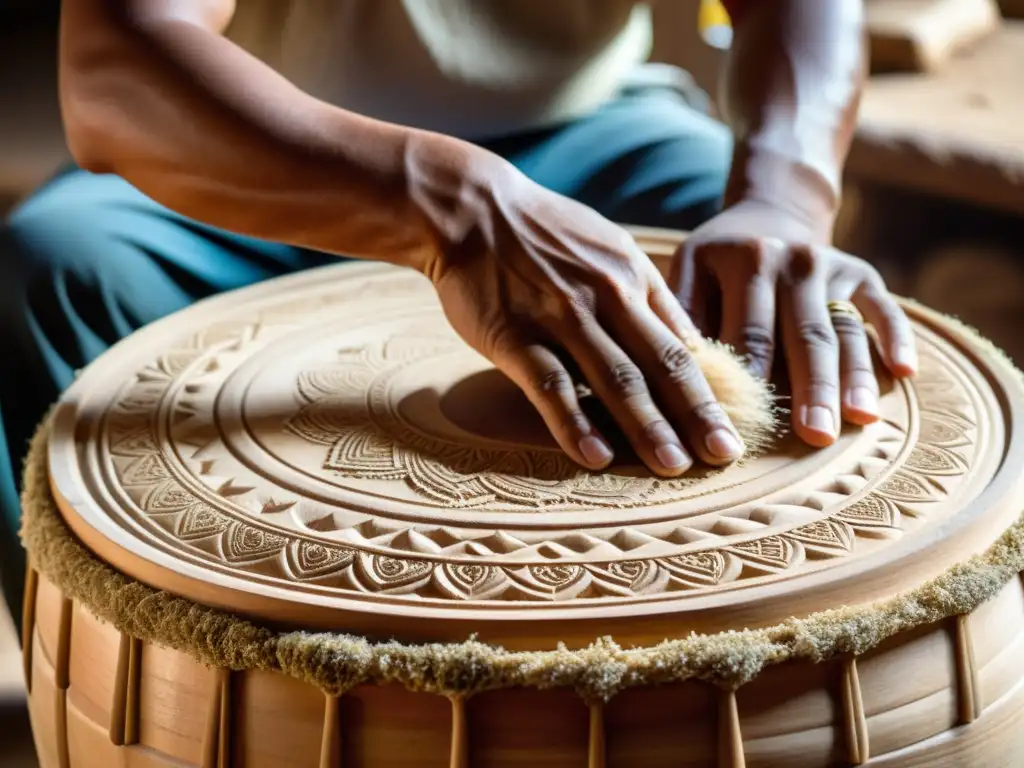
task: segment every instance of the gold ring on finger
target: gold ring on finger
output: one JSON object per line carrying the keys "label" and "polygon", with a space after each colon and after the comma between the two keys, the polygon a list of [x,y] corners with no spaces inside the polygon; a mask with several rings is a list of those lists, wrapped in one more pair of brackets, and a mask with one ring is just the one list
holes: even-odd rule
{"label": "gold ring on finger", "polygon": [[863,324],[864,320],[863,315],[852,302],[845,300],[830,300],[827,305],[828,310],[830,317],[845,316],[853,317],[859,323]]}

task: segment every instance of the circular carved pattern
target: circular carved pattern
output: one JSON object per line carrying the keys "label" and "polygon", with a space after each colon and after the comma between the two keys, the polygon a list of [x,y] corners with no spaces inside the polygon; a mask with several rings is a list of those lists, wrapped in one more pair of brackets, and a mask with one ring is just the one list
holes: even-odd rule
{"label": "circular carved pattern", "polygon": [[218,322],[189,324],[189,312],[180,315],[177,339],[129,371],[110,372],[128,384],[103,396],[101,430],[78,450],[83,463],[110,467],[95,477],[114,501],[104,513],[156,548],[235,577],[359,599],[380,595],[414,601],[636,601],[714,592],[814,571],[876,551],[956,511],[962,489],[994,472],[995,460],[982,454],[981,384],[956,348],[919,328],[922,373],[911,385],[896,385],[883,398],[883,420],[863,430],[851,430],[829,451],[811,452],[790,441],[746,466],[670,483],[629,470],[599,475],[582,472],[557,452],[541,445],[513,445],[468,431],[446,418],[441,402],[454,385],[481,370],[480,360],[454,337],[421,278],[387,270],[357,281],[337,272],[329,286],[319,281],[254,304],[223,303]]}

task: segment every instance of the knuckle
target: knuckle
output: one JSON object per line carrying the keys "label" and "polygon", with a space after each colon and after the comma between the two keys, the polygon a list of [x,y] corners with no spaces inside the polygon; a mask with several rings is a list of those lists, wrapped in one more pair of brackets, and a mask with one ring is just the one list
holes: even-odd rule
{"label": "knuckle", "polygon": [[628,362],[620,362],[609,367],[605,373],[605,385],[608,390],[622,397],[632,397],[644,394],[646,390],[646,385],[643,375],[637,366]]}
{"label": "knuckle", "polygon": [[770,267],[770,248],[768,242],[762,239],[755,239],[746,242],[736,249],[736,267],[752,275],[766,273]]}
{"label": "knuckle", "polygon": [[553,301],[552,313],[559,323],[571,327],[577,327],[583,324],[592,313],[587,301],[580,296],[570,293],[560,293]]}
{"label": "knuckle", "polygon": [[580,410],[571,410],[564,415],[559,425],[564,433],[579,435],[590,433],[590,422]]}
{"label": "knuckle", "polygon": [[743,327],[740,334],[740,342],[742,346],[742,352],[751,360],[757,362],[764,362],[772,360],[774,353],[774,340],[773,335],[767,328],[751,324]]}
{"label": "knuckle", "polygon": [[815,348],[829,348],[834,346],[837,342],[835,330],[830,324],[815,320],[803,322],[798,326],[797,333],[799,340],[808,347]]}
{"label": "knuckle", "polygon": [[790,252],[788,271],[791,279],[798,281],[806,280],[814,276],[820,269],[821,261],[813,249],[805,244],[791,247]]}
{"label": "knuckle", "polygon": [[696,359],[687,348],[680,344],[672,343],[660,352],[659,359],[662,366],[667,372],[671,380],[677,382],[688,382],[700,375],[700,369]]}
{"label": "knuckle", "polygon": [[640,286],[645,285],[647,281],[641,281],[639,277],[635,279],[618,275],[607,275],[601,291],[602,298],[611,303],[611,308],[617,311],[630,311],[640,303],[646,301],[646,297]]}
{"label": "knuckle", "polygon": [[725,414],[723,409],[717,401],[708,399],[695,404],[690,409],[690,417],[696,422],[708,425],[714,425],[719,424],[725,421]]}
{"label": "knuckle", "polygon": [[832,323],[835,333],[841,337],[853,337],[857,338],[864,337],[866,332],[863,325],[858,319],[845,314],[836,313],[832,319]]}
{"label": "knuckle", "polygon": [[516,350],[515,336],[510,327],[502,322],[485,328],[480,337],[480,347],[493,357],[504,357],[509,356]]}
{"label": "knuckle", "polygon": [[564,396],[575,390],[572,378],[566,370],[562,369],[553,369],[543,373],[539,378],[535,385],[536,389],[542,394],[550,396]]}
{"label": "knuckle", "polygon": [[[607,260],[600,271],[600,278],[609,289],[621,291],[627,291],[638,288],[647,282],[647,260],[639,258],[632,247],[625,247],[627,242],[623,240],[623,247],[608,252],[605,257]],[[631,243],[633,240],[627,237]]]}

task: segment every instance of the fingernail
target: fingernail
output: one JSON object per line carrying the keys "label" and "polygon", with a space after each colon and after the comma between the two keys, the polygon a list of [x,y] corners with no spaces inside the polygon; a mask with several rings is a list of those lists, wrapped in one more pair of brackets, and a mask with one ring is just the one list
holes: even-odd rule
{"label": "fingernail", "polygon": [[809,408],[805,406],[803,411],[805,411],[803,420],[806,427],[822,433],[834,436],[835,432],[835,421],[831,410],[822,406],[813,406]]}
{"label": "fingernail", "polygon": [[918,360],[915,347],[907,344],[898,346],[894,351],[893,356],[893,363],[898,366],[914,371],[916,371],[918,366]]}
{"label": "fingernail", "polygon": [[673,470],[678,470],[687,468],[692,465],[692,461],[678,446],[671,444],[659,445],[655,450],[655,454],[658,460],[666,469]]}
{"label": "fingernail", "polygon": [[859,411],[873,415],[877,413],[878,405],[878,399],[873,391],[865,387],[855,387],[848,395],[848,406]]}
{"label": "fingernail", "polygon": [[723,459],[731,459],[739,457],[743,451],[743,446],[741,442],[733,433],[726,429],[722,428],[713,431],[708,434],[705,439],[705,444],[707,449],[713,456]]}
{"label": "fingernail", "polygon": [[588,464],[595,467],[603,467],[612,460],[613,454],[610,448],[601,438],[594,436],[585,436],[579,442],[579,447],[582,454]]}

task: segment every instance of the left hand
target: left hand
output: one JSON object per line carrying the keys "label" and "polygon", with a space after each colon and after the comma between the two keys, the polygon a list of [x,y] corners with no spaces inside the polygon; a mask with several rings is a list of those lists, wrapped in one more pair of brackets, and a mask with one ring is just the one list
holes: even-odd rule
{"label": "left hand", "polygon": [[[740,201],[695,230],[675,255],[670,284],[685,309],[705,334],[718,337],[748,359],[752,373],[766,377],[771,373],[779,328],[792,390],[792,420],[795,433],[807,443],[821,448],[835,441],[842,421],[862,425],[878,420],[879,388],[864,322],[851,313],[830,312],[829,301],[850,301],[877,332],[879,357],[895,377],[913,376],[917,367],[915,341],[909,321],[875,269],[866,262],[829,246],[820,229],[779,207],[757,201]],[[717,301],[720,306],[718,328],[710,310]]]}

